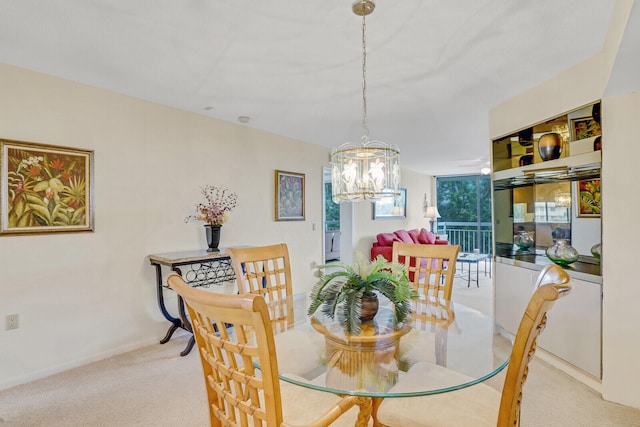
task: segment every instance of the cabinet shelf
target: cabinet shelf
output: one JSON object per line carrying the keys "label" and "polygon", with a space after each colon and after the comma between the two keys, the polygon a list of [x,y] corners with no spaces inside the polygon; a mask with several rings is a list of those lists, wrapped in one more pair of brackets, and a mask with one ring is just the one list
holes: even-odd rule
{"label": "cabinet shelf", "polygon": [[555,173],[561,172],[573,168],[587,169],[592,168],[599,168],[602,160],[602,156],[601,151],[594,151],[586,153],[571,156],[525,166],[494,172],[493,177],[494,182],[516,178],[526,179],[537,175],[546,175],[551,176]]}

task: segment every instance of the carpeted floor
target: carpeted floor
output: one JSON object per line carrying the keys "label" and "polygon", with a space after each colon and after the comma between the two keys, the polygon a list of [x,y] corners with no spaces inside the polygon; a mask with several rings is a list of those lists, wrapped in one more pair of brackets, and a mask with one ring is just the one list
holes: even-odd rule
{"label": "carpeted floor", "polygon": [[[64,372],[41,380],[0,391],[0,427],[72,427],[185,426],[208,426],[205,393],[199,362],[195,351],[185,357],[178,356],[188,340],[184,334],[163,345],[157,344],[115,357]],[[540,360],[534,359],[530,367],[529,378],[525,386],[522,413],[522,427],[542,426],[547,427],[592,426],[596,427],[640,427],[640,411],[603,401],[594,391]],[[479,289],[466,283],[456,278],[453,294],[457,301],[482,311],[491,309],[492,299],[491,280],[482,278]],[[491,380],[490,384],[500,390],[503,376]]]}

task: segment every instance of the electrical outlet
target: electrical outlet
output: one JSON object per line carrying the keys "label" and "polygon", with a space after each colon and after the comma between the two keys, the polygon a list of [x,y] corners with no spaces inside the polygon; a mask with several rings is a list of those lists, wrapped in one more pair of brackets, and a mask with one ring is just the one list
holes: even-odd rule
{"label": "electrical outlet", "polygon": [[17,329],[19,326],[19,315],[17,314],[6,315],[6,325],[5,329],[8,330]]}

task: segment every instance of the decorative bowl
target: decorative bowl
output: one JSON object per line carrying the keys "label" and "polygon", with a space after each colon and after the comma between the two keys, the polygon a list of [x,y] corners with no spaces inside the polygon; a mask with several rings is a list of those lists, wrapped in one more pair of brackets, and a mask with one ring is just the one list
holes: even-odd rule
{"label": "decorative bowl", "polygon": [[566,266],[577,261],[579,257],[579,252],[569,244],[568,240],[564,239],[557,239],[553,245],[547,248],[545,252],[548,258],[553,262],[557,264],[562,266]]}

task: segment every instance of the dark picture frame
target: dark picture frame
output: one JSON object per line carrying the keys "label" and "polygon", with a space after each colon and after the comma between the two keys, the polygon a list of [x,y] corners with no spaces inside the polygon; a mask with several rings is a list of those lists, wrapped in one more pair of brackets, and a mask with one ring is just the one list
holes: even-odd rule
{"label": "dark picture frame", "polygon": [[394,198],[392,197],[380,199],[373,202],[373,220],[392,219],[402,219],[406,218],[407,192],[407,188],[400,188],[400,197]]}
{"label": "dark picture frame", "polygon": [[305,220],[305,174],[278,170],[275,170],[275,221],[300,221]]}
{"label": "dark picture frame", "polygon": [[589,116],[589,117],[576,118],[571,120],[571,140],[575,141],[601,135],[601,129],[600,125],[594,118]]}
{"label": "dark picture frame", "polygon": [[30,142],[0,139],[0,235],[33,234],[80,232],[94,232],[93,184],[94,152],[89,150]]}

